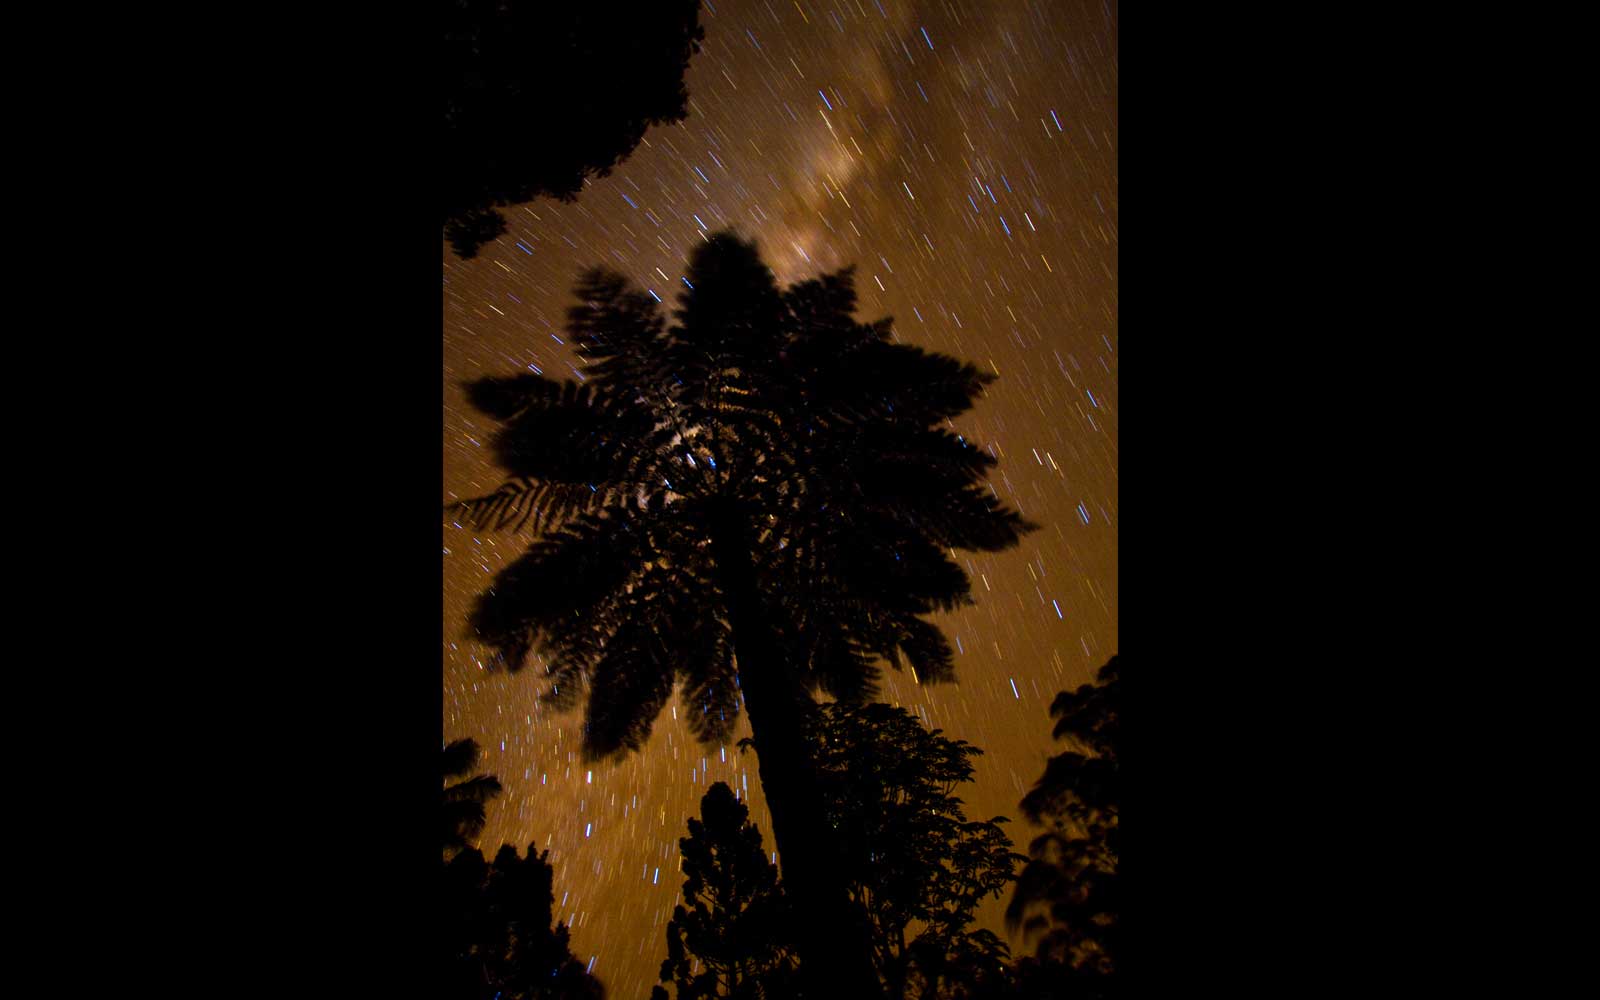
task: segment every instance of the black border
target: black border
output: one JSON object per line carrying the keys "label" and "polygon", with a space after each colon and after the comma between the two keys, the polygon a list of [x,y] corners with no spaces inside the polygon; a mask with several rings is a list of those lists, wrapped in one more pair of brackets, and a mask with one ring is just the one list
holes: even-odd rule
{"label": "black border", "polygon": [[173,972],[210,990],[268,996],[437,996],[437,760],[442,738],[442,239],[429,194],[434,161],[433,24],[422,4],[414,8],[302,12],[277,23],[225,18],[195,39],[209,66],[184,88],[195,107],[170,157],[186,207],[155,253],[197,337],[178,382],[197,408],[184,446],[199,456],[188,488],[202,490],[185,535],[202,568],[189,585],[204,638],[186,635],[208,661],[185,719],[202,717],[206,735],[184,764],[200,768],[211,787],[183,841],[201,873],[183,938],[162,943],[185,957]]}
{"label": "black border", "polygon": [[[170,229],[142,234],[199,343],[176,387],[217,418],[188,440],[205,529],[185,528],[202,568],[193,607],[205,691],[182,718],[204,718],[200,770],[212,787],[189,835],[208,884],[187,928],[219,949],[196,979],[262,995],[433,995],[434,769],[441,736],[441,242],[430,202],[430,18],[421,10],[316,15],[316,23],[233,25],[230,45],[188,89],[197,106],[166,166],[151,168],[184,199]],[[1213,10],[1127,10],[1119,18],[1120,654],[1129,687],[1127,996],[1157,996],[1217,983],[1236,995],[1312,995],[1335,975],[1322,951],[1339,901],[1321,860],[1339,812],[1304,771],[1334,732],[1326,723],[1356,669],[1335,647],[1328,614],[1350,608],[1363,566],[1351,566],[1341,479],[1356,426],[1339,357],[1348,307],[1330,299],[1330,274],[1357,279],[1367,238],[1345,214],[1368,189],[1338,143],[1363,141],[1336,110],[1363,99],[1338,35],[1318,36],[1326,24],[1265,22]]]}
{"label": "black border", "polygon": [[1374,799],[1363,705],[1383,698],[1387,638],[1374,628],[1372,603],[1386,559],[1370,556],[1388,542],[1371,518],[1387,489],[1379,426],[1401,405],[1371,378],[1397,343],[1370,294],[1394,208],[1383,106],[1372,98],[1388,82],[1365,49],[1379,25],[1242,10],[1123,8],[1120,26],[1119,652],[1128,691],[1124,877],[1127,889],[1127,996],[1167,996],[1213,987],[1231,996],[1346,995],[1373,973],[1354,938],[1372,927],[1380,868],[1354,865],[1354,857],[1382,853],[1385,820]]}

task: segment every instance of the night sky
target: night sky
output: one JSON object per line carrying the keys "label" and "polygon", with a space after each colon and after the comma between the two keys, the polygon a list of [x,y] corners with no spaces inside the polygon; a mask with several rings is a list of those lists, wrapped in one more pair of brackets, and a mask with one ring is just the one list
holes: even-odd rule
{"label": "night sky", "polygon": [[[576,371],[560,325],[579,271],[600,264],[619,271],[672,306],[691,247],[707,233],[729,227],[754,240],[783,284],[856,263],[860,320],[894,316],[899,339],[969,360],[1001,377],[956,428],[1000,457],[992,487],[1041,529],[999,555],[957,553],[972,579],[976,607],[934,618],[958,647],[956,684],[929,688],[888,670],[882,698],[983,749],[974,784],[963,787],[969,818],[1011,815],[1053,751],[1047,707],[1057,691],[1086,682],[1117,650],[1117,4],[1066,0],[831,0],[706,0],[701,14],[707,37],[688,74],[689,116],[678,126],[652,129],[630,159],[568,206],[546,200],[506,210],[510,231],[468,262],[446,252],[444,272],[444,501],[490,492],[501,482],[486,453],[492,427],[465,404],[462,381],[529,370],[562,379]],[[463,624],[472,599],[527,542],[526,536],[481,535],[445,526],[444,738],[474,737],[485,748],[481,766],[505,784],[479,843],[489,855],[503,842],[552,850],[557,918],[572,924],[572,949],[620,1000],[646,996],[665,952],[664,929],[681,888],[676,845],[708,784],[721,779],[749,797],[769,851],[773,840],[751,753],[694,743],[674,709],[663,715],[644,754],[590,766],[578,754],[581,711],[563,716],[538,708],[539,662],[520,674],[488,673]],[[1003,897],[986,904],[982,923],[1002,934]],[[1037,831],[1015,818],[1009,830],[1020,851]]]}

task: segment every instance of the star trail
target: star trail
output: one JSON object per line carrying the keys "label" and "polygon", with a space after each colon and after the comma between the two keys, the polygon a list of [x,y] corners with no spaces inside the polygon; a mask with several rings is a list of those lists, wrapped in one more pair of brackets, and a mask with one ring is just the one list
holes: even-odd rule
{"label": "star trail", "polygon": [[[882,698],[985,750],[966,798],[969,816],[1011,815],[1053,751],[1048,705],[1057,691],[1084,683],[1117,651],[1117,5],[1039,0],[904,3],[891,0],[706,0],[701,14],[707,37],[688,74],[689,115],[679,126],[651,128],[631,158],[568,204],[545,200],[505,210],[510,230],[468,261],[444,254],[444,502],[492,491],[501,480],[486,451],[492,428],[468,407],[460,384],[482,376],[529,372],[583,379],[561,327],[579,271],[599,264],[620,272],[669,307],[687,284],[682,271],[695,244],[724,227],[754,240],[782,284],[854,264],[862,321],[893,315],[897,339],[954,355],[1000,376],[955,430],[989,445],[999,460],[990,488],[1041,528],[1006,553],[961,553],[977,606],[934,618],[957,647],[957,684],[924,687],[908,673],[886,672]],[[480,769],[499,776],[506,793],[492,804],[480,843],[489,854],[503,842],[552,852],[557,918],[572,925],[572,950],[620,998],[646,996],[665,952],[663,933],[681,887],[676,844],[710,783],[723,780],[750,802],[770,852],[773,842],[752,753],[695,743],[675,700],[642,753],[591,765],[579,755],[581,713],[559,714],[538,705],[539,661],[518,676],[490,672],[463,624],[474,595],[528,543],[526,538],[444,527],[444,738],[474,737],[484,749]],[[1003,935],[1003,898],[986,903],[981,924]],[[1020,851],[1034,831],[1018,819],[1008,829]]]}

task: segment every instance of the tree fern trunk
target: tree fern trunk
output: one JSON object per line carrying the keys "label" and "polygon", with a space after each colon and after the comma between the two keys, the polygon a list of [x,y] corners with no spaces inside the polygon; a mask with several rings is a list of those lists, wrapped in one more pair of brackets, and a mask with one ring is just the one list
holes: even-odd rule
{"label": "tree fern trunk", "polygon": [[744,705],[749,715],[762,786],[771,814],[785,892],[794,908],[796,945],[801,961],[802,996],[822,1000],[879,998],[883,995],[872,959],[864,917],[850,901],[838,865],[832,860],[833,833],[827,821],[824,800],[802,719],[815,705],[780,655],[759,595],[747,537],[740,518],[725,512],[712,527],[713,552],[728,607]]}

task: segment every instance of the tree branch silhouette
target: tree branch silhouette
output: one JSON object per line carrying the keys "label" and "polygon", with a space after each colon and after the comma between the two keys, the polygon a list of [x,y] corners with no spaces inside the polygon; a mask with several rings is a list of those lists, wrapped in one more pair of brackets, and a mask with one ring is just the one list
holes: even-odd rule
{"label": "tree branch silhouette", "polygon": [[688,97],[683,78],[705,35],[699,23],[700,0],[661,0],[620,6],[612,2],[548,3],[531,0],[443,0],[444,32],[440,71],[443,85],[442,210],[446,237],[459,257],[470,258],[508,228],[500,209],[544,196],[572,202],[589,179],[606,176],[636,149],[650,126],[677,123],[687,116]]}

